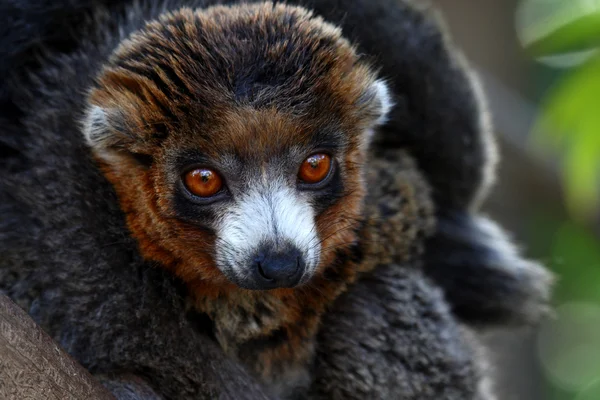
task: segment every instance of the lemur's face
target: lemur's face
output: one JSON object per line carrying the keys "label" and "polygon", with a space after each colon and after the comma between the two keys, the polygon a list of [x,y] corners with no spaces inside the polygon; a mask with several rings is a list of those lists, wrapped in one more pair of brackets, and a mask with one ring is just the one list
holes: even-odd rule
{"label": "lemur's face", "polygon": [[209,290],[232,283],[245,289],[268,289],[298,286],[335,262],[336,255],[356,241],[365,189],[361,174],[370,133],[389,109],[387,90],[334,28],[297,7],[265,5],[211,8],[204,11],[183,10],[152,23],[121,44],[101,74],[92,92],[84,130],[88,141],[116,189],[133,235],[137,238],[143,255],[172,269],[189,284]]}
{"label": "lemur's face", "polygon": [[[202,145],[175,155],[177,172],[181,178],[176,183],[174,208],[180,219],[209,228],[215,236],[214,260],[218,268],[232,281],[245,288],[262,289],[281,287],[292,287],[309,279],[319,265],[321,245],[315,217],[333,203],[343,192],[343,184],[337,159],[344,156],[343,143],[323,133],[306,134],[303,141],[293,140],[291,133],[298,129],[296,124],[274,110],[261,111],[240,109],[225,117],[220,129],[212,131],[221,139],[217,145],[208,140]],[[201,151],[212,147],[212,152]]]}

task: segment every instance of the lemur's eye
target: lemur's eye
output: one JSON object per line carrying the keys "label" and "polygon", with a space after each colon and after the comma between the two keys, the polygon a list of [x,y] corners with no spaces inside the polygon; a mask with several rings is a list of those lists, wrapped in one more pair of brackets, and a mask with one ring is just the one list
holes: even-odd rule
{"label": "lemur's eye", "polygon": [[314,184],[321,182],[328,176],[332,166],[331,156],[324,153],[316,153],[305,159],[301,165],[298,175],[299,178],[303,183]]}
{"label": "lemur's eye", "polygon": [[199,168],[187,172],[184,176],[184,182],[187,189],[193,194],[200,197],[209,197],[214,195],[220,191],[223,186],[223,180],[217,172],[206,168]]}

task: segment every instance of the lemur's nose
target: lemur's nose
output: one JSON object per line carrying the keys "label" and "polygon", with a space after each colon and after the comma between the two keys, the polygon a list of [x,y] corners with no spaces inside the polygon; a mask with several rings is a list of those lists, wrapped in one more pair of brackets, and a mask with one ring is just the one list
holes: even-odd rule
{"label": "lemur's nose", "polygon": [[305,264],[301,252],[296,248],[292,246],[287,246],[283,249],[273,250],[268,247],[260,250],[254,260],[254,270],[257,280],[264,289],[270,289],[282,287],[293,287],[298,284],[305,268]]}

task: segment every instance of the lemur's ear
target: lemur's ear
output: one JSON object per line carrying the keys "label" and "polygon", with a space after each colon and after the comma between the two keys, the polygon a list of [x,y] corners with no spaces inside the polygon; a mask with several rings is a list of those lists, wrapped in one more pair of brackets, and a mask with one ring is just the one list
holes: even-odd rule
{"label": "lemur's ear", "polygon": [[122,157],[143,152],[139,142],[139,138],[132,134],[123,126],[124,118],[119,109],[105,109],[96,105],[94,105],[89,108],[83,121],[83,133],[88,145],[93,151],[96,156],[107,161],[115,161]]}
{"label": "lemur's ear", "polygon": [[365,149],[370,145],[376,128],[386,123],[388,119],[388,115],[393,106],[393,102],[390,90],[387,83],[380,79],[373,82],[362,95],[359,100],[362,111],[371,122],[371,124],[364,134],[363,140],[361,146]]}
{"label": "lemur's ear", "polygon": [[[131,143],[132,139],[118,131],[118,128],[113,128],[116,119],[113,112],[104,109],[96,105],[92,105],[89,109],[86,114],[83,125],[83,133],[88,145],[99,153],[106,153],[112,149],[116,150],[120,148],[127,148]],[[112,120],[109,123],[109,118]]]}
{"label": "lemur's ear", "polygon": [[165,137],[167,129],[163,119],[158,110],[157,103],[165,101],[164,95],[157,90],[154,84],[144,77],[135,76],[116,70],[107,70],[99,79],[99,86],[93,90],[88,99],[89,105],[83,120],[83,133],[87,143],[94,151],[95,155],[108,161],[114,160],[119,157],[130,155],[150,155],[160,139]]}
{"label": "lemur's ear", "polygon": [[393,106],[393,102],[391,96],[390,90],[388,86],[382,79],[375,81],[371,87],[371,90],[375,99],[376,107],[375,105],[377,117],[376,122],[377,125],[382,125],[387,121],[389,113]]}
{"label": "lemur's ear", "polygon": [[448,301],[456,315],[469,324],[481,327],[505,324],[529,324],[537,322],[543,314],[547,312],[553,277],[542,265],[522,257],[516,247],[499,226],[489,219],[465,212],[439,214],[437,231],[434,237],[428,241],[426,249],[425,271],[444,291]]}

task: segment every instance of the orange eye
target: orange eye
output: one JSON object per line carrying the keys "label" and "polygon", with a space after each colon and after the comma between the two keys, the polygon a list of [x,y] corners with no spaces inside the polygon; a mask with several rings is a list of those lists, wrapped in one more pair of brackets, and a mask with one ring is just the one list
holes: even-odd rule
{"label": "orange eye", "polygon": [[298,176],[302,182],[312,184],[318,183],[324,180],[328,176],[332,163],[331,156],[323,153],[318,153],[312,155],[305,159],[303,163],[301,164]]}
{"label": "orange eye", "polygon": [[203,168],[199,168],[186,173],[184,177],[184,183],[188,190],[193,194],[200,197],[209,197],[215,195],[223,186],[223,181],[219,174],[209,169]]}

